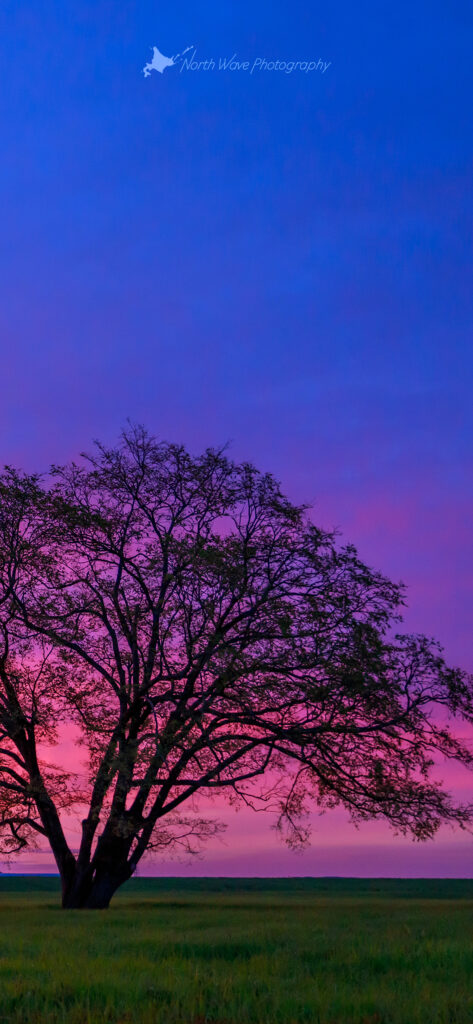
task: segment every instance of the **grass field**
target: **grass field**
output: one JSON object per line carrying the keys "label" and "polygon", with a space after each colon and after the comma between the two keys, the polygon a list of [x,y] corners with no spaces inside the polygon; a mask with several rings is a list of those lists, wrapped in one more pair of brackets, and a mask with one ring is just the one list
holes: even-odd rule
{"label": "grass field", "polygon": [[473,1021],[473,881],[309,880],[133,880],[106,912],[62,912],[58,907],[58,884],[55,878],[0,877],[0,1022],[68,1024],[203,1024],[431,1024],[465,1024]]}

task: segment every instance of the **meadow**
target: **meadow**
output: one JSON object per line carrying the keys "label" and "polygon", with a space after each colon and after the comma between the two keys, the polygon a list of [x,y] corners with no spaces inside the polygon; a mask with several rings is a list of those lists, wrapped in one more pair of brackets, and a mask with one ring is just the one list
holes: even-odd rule
{"label": "meadow", "polygon": [[317,879],[250,880],[134,879],[115,899],[109,911],[60,911],[56,878],[0,876],[0,1024],[205,1024],[451,1024],[473,1022],[473,882]]}

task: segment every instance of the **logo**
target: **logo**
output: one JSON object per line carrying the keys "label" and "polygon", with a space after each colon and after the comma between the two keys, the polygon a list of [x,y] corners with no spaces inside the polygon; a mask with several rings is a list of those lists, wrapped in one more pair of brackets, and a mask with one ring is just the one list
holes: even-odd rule
{"label": "logo", "polygon": [[143,71],[145,77],[149,77],[153,70],[157,71],[162,74],[167,67],[170,67],[175,65],[180,58],[181,60],[187,52],[192,49],[192,46],[187,47],[182,53],[169,58],[163,55],[156,46],[152,47],[153,53],[153,59],[144,66]]}
{"label": "logo", "polygon": [[[154,47],[152,60],[143,66],[143,73],[146,78],[150,76],[152,71],[157,71],[162,75],[167,68],[179,66],[179,72],[188,71],[246,72],[250,74],[261,72],[281,72],[288,74],[295,72],[309,73],[314,72],[324,74],[331,65],[332,61],[326,61],[320,57],[309,60],[277,60],[260,56],[250,60],[238,56],[236,52],[231,56],[220,57],[216,58],[210,57],[203,59],[197,57],[197,47],[189,46],[181,52],[172,57],[165,57],[155,45]],[[193,51],[191,55],[186,57],[189,51]]]}

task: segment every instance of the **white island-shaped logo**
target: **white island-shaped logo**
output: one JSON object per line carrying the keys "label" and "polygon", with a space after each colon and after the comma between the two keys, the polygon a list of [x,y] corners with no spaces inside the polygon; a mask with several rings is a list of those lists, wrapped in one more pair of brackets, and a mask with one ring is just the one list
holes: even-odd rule
{"label": "white island-shaped logo", "polygon": [[167,67],[174,66],[179,59],[193,47],[189,46],[183,51],[181,53],[169,58],[164,56],[155,45],[153,48],[153,59],[145,65],[143,69],[144,76],[148,77],[153,70],[157,71],[162,74]]}

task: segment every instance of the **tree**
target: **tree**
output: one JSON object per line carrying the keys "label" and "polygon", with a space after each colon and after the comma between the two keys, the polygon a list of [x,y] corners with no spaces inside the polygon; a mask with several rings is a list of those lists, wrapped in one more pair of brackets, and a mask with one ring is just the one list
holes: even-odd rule
{"label": "tree", "polygon": [[[344,805],[355,822],[381,816],[395,828],[421,839],[431,837],[443,821],[467,827],[471,808],[456,804],[432,779],[433,756],[440,753],[471,767],[472,755],[445,722],[450,714],[471,720],[471,679],[446,666],[439,648],[426,638],[396,636],[404,590],[362,563],[352,546],[339,547],[335,536],[314,526],[305,507],[293,506],[273,478],[248,464],[234,465],[223,451],[209,450],[195,459],[181,446],[159,443],[142,428],[129,428],[115,449],[99,445],[78,464],[53,468],[47,480],[6,469],[0,481],[0,835],[3,853],[13,853],[32,843],[48,841],[61,874],[63,907],[106,907],[117,888],[130,878],[146,851],[182,845],[190,850],[221,827],[200,814],[196,797],[222,791],[232,800],[276,810],[277,825],[291,844],[305,841],[307,809]],[[45,753],[67,723],[75,723],[87,752],[89,771],[86,782],[45,761]],[[80,818],[80,847],[73,852],[67,838],[67,821],[73,813]]]}

